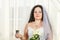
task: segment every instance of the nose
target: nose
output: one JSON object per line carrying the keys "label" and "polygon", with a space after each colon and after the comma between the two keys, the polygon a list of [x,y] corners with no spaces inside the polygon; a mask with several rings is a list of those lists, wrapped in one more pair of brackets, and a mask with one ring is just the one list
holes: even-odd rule
{"label": "nose", "polygon": [[38,15],[39,15],[39,12],[35,13]]}

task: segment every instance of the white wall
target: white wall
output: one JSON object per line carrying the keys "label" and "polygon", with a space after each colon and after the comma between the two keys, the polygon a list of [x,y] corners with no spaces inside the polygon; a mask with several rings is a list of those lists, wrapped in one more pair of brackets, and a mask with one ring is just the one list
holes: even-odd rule
{"label": "white wall", "polygon": [[21,31],[20,32],[23,36],[23,32],[22,32],[26,23],[28,22],[29,16],[31,10],[34,5],[39,4],[43,5],[46,9],[48,13],[49,18],[52,25],[53,31],[54,36],[53,34],[54,37],[54,40],[60,40],[59,36],[60,38],[60,31],[59,30],[60,26],[59,28],[60,24],[60,20],[59,22],[60,18],[59,19],[60,15],[60,8],[58,7],[60,7],[59,3],[60,5],[59,0],[32,0],[34,1],[30,0],[0,0],[0,40],[17,40],[15,37],[15,32],[17,29]]}

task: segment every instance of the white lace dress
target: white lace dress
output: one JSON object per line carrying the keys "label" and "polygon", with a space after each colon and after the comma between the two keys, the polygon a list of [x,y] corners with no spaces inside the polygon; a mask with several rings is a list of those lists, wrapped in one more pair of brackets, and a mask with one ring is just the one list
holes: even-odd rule
{"label": "white lace dress", "polygon": [[33,36],[34,32],[38,32],[39,36],[40,36],[40,40],[45,40],[44,35],[44,27],[41,27],[35,30],[33,28],[29,27],[28,28],[28,36],[29,36],[28,40]]}

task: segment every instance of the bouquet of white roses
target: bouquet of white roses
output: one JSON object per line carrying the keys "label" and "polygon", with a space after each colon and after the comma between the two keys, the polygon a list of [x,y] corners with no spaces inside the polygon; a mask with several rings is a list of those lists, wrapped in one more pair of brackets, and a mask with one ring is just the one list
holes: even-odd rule
{"label": "bouquet of white roses", "polygon": [[32,40],[40,40],[40,35],[38,34],[41,34],[37,31],[35,31],[34,33],[33,31],[33,36],[29,39]]}
{"label": "bouquet of white roses", "polygon": [[29,39],[31,40],[40,40],[40,38],[38,34],[34,34],[36,35],[32,35],[34,36]]}

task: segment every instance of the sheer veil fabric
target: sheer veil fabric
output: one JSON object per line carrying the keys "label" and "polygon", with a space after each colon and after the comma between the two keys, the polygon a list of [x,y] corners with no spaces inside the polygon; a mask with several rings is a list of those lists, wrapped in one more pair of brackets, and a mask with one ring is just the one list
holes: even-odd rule
{"label": "sheer veil fabric", "polygon": [[51,34],[53,34],[52,27],[48,17],[48,15],[45,8],[43,6],[43,20],[44,32],[46,40],[47,39],[49,35],[50,37],[50,39],[53,35]]}

